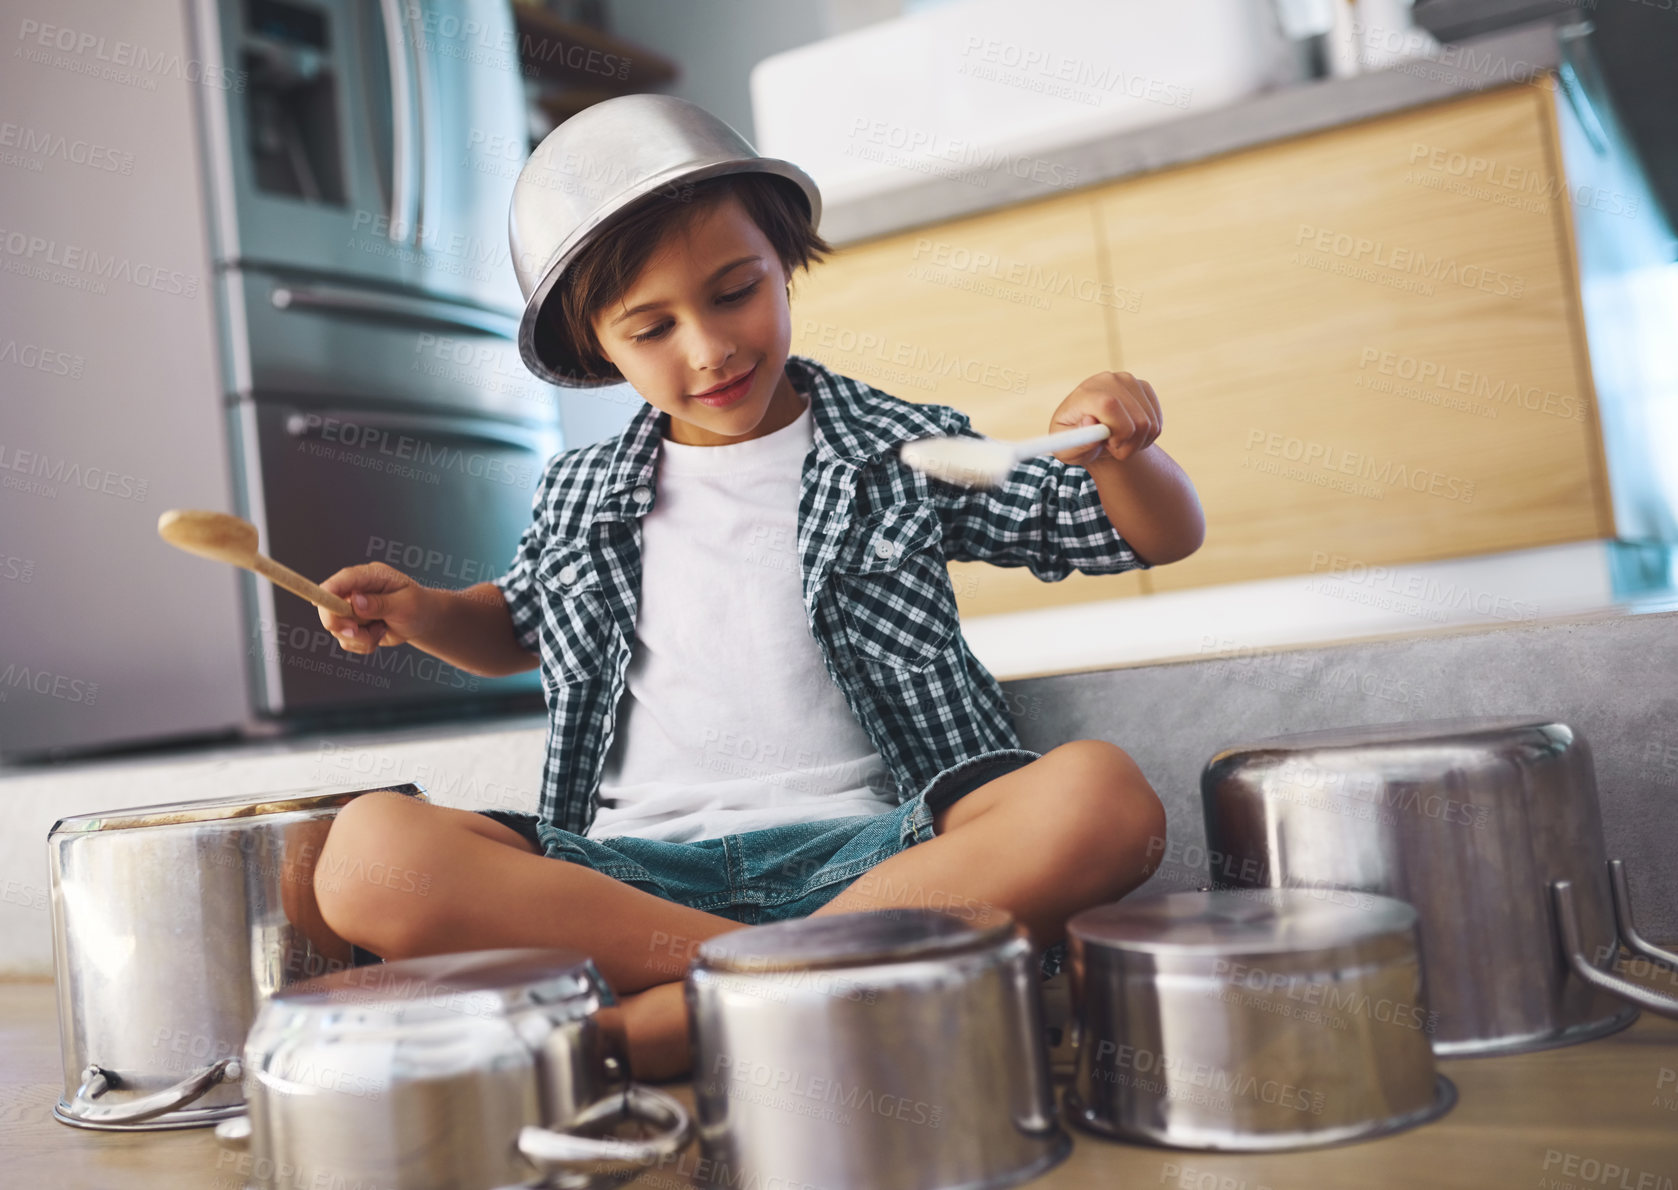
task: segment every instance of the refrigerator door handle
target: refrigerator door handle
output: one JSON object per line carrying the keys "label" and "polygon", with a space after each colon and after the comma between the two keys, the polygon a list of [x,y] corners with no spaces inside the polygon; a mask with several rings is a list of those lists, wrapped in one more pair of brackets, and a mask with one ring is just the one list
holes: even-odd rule
{"label": "refrigerator door handle", "polygon": [[391,82],[392,148],[390,207],[387,235],[394,243],[417,242],[419,231],[419,196],[416,186],[417,164],[420,144],[415,123],[414,60],[409,51],[411,31],[406,14],[407,0],[379,0]]}
{"label": "refrigerator door handle", "polygon": [[424,31],[426,0],[399,0],[409,35],[408,42],[413,52],[414,75],[418,117],[416,172],[419,179],[417,198],[418,210],[414,227],[413,243],[419,247],[426,221],[436,222],[440,214],[437,209],[440,186],[441,155],[433,142],[441,126],[435,106],[436,98],[432,82],[431,46]]}
{"label": "refrigerator door handle", "polygon": [[514,316],[438,300],[321,284],[276,286],[271,293],[270,301],[276,309],[338,312],[435,325],[449,329],[492,334],[510,340],[516,340],[519,322]]}
{"label": "refrigerator door handle", "polygon": [[532,429],[526,430],[512,424],[485,419],[357,409],[352,411],[291,412],[286,419],[286,432],[293,438],[322,437],[329,421],[334,425],[406,433],[423,438],[474,442],[529,451],[546,460],[558,447],[549,448],[555,435]]}

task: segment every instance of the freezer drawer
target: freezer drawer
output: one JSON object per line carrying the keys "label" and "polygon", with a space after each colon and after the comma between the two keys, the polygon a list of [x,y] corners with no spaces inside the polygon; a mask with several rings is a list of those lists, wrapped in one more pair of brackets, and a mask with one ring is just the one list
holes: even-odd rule
{"label": "freezer drawer", "polygon": [[558,389],[535,378],[524,365],[513,341],[517,323],[511,316],[423,296],[257,271],[230,270],[221,277],[228,338],[223,350],[225,391],[243,397],[262,394],[302,399],[431,408],[437,411],[559,425]]}
{"label": "freezer drawer", "polygon": [[[239,511],[257,524],[265,551],[318,582],[345,567],[382,561],[426,586],[460,589],[492,580],[506,569],[530,516],[534,491],[547,462],[561,447],[559,433],[508,423],[348,405],[314,406],[282,401],[241,401],[231,409],[233,441],[240,446]],[[538,669],[495,680],[468,674],[408,645],[381,648],[368,657],[345,653],[322,626],[314,606],[253,577],[247,581],[247,653],[254,705],[262,715],[293,718],[357,711],[480,704],[515,696],[515,706],[534,711],[543,707]]]}

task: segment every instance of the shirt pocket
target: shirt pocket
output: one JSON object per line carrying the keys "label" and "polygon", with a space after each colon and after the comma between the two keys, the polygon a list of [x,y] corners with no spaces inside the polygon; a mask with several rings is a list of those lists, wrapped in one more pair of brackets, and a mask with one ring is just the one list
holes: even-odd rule
{"label": "shirt pocket", "polygon": [[533,572],[541,593],[545,667],[553,672],[544,683],[553,686],[578,682],[599,675],[613,633],[613,622],[598,568],[586,543],[557,543],[544,549]]}
{"label": "shirt pocket", "polygon": [[851,526],[833,566],[841,610],[854,651],[865,660],[907,670],[924,670],[936,663],[959,631],[959,618],[944,556],[942,527],[934,506],[927,504],[898,506]]}

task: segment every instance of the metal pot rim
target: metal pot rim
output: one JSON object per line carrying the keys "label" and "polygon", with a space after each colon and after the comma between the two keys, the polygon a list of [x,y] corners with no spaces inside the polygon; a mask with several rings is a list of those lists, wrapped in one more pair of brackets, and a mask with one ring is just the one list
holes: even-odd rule
{"label": "metal pot rim", "polygon": [[1235,957],[1246,954],[1308,956],[1408,931],[1417,923],[1417,911],[1406,901],[1366,893],[1370,905],[1356,907],[1324,901],[1309,890],[1290,888],[1246,890],[1231,889],[1143,894],[1083,910],[1067,921],[1068,939],[1089,948],[1132,954]]}
{"label": "metal pot rim", "polygon": [[112,811],[100,811],[58,819],[48,833],[50,839],[53,835],[251,818],[281,813],[338,807],[365,793],[385,790],[425,798],[425,789],[416,783],[350,789],[342,787],[320,787],[291,793],[260,793],[238,798],[213,798],[153,804]]}
{"label": "metal pot rim", "polygon": [[987,923],[970,923],[954,914],[922,908],[895,908],[782,921],[725,932],[703,942],[697,950],[696,970],[745,974],[867,966],[947,957],[992,948],[1007,941],[1015,932],[1014,918],[999,909]]}

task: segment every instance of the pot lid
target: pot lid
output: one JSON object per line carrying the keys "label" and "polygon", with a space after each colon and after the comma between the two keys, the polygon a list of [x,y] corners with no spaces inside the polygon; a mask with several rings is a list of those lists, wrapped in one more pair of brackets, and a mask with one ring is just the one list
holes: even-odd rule
{"label": "pot lid", "polygon": [[507,948],[416,957],[345,969],[294,983],[275,992],[269,999],[277,1011],[320,1010],[341,1017],[353,1016],[364,1023],[399,1023],[453,1016],[479,1017],[504,1016],[524,1008],[568,1006],[570,1011],[546,1014],[555,1020],[583,1016],[613,999],[589,956],[557,948]]}
{"label": "pot lid", "polygon": [[1408,902],[1373,894],[1327,889],[1259,889],[1172,892],[1134,897],[1084,910],[1067,921],[1067,933],[1090,946],[1122,951],[1164,955],[1205,956],[1318,952],[1412,929],[1418,916]]}
{"label": "pot lid", "polygon": [[1578,733],[1547,715],[1516,715],[1442,718],[1398,723],[1339,727],[1280,735],[1222,749],[1209,764],[1233,755],[1250,752],[1277,752],[1427,743],[1454,745],[1481,736],[1563,732],[1570,736]]}
{"label": "pot lid", "polygon": [[386,790],[424,798],[425,790],[415,782],[351,790],[340,787],[315,787],[297,791],[260,793],[233,797],[173,802],[83,814],[59,819],[49,831],[48,835],[234,819],[339,806],[364,793]]}
{"label": "pot lid", "polygon": [[993,946],[1013,936],[1015,922],[1006,912],[991,907],[980,920],[971,921],[954,913],[918,908],[897,908],[841,914],[830,914],[748,927],[713,937],[698,946],[698,964],[716,971],[753,972],[838,967],[926,959]]}

